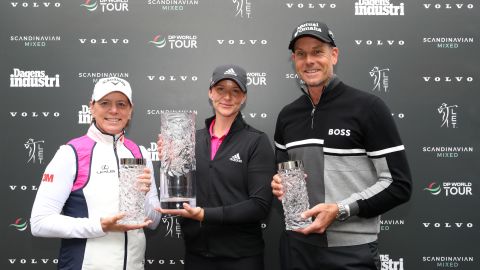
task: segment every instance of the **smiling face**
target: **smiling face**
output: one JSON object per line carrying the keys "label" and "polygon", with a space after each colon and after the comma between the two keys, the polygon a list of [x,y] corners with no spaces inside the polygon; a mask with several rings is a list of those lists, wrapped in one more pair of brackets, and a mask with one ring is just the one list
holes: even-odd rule
{"label": "smiling face", "polygon": [[128,99],[123,93],[117,92],[111,92],[103,97],[99,100],[95,102],[90,102],[90,108],[92,116],[95,120],[97,127],[103,132],[108,134],[115,135],[121,133],[126,126],[131,117],[132,112],[133,108]]}
{"label": "smiling face", "polygon": [[240,110],[243,103],[246,99],[246,95],[241,89],[235,81],[229,79],[225,79],[220,81],[210,88],[209,93],[209,98],[211,99],[214,110],[217,117],[220,116],[228,118],[236,116]]}
{"label": "smiling face", "polygon": [[294,60],[296,72],[309,88],[314,87],[324,87],[325,85],[333,75],[333,66],[337,63],[338,55],[338,48],[334,47],[315,38],[307,36],[298,39],[294,45],[294,50],[292,54],[292,60]]}

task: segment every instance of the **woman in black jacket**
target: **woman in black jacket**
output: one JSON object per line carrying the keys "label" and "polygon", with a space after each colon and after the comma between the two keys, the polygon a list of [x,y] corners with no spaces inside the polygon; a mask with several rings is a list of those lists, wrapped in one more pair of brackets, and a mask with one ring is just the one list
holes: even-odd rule
{"label": "woman in black jacket", "polygon": [[[196,173],[197,207],[192,207],[185,203],[182,210],[158,209],[165,214],[179,215],[184,217],[181,223],[186,250],[185,257],[185,269],[227,269],[257,270],[264,269],[263,255],[264,243],[261,228],[261,220],[267,217],[271,206],[272,195],[270,181],[275,172],[274,152],[266,134],[251,127],[244,121],[240,110],[247,97],[247,77],[244,69],[234,65],[224,65],[216,68],[213,73],[210,85],[209,96],[215,115],[205,121],[206,127],[196,132]],[[158,143],[161,150],[161,138]]]}

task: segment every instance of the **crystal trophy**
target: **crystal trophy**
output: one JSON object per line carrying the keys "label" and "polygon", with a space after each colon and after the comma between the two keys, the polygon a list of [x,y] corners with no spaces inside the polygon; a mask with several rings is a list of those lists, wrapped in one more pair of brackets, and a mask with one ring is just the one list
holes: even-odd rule
{"label": "crystal trophy", "polygon": [[278,172],[282,180],[284,195],[282,198],[282,202],[285,219],[285,226],[286,230],[293,230],[303,228],[311,224],[311,218],[305,219],[301,219],[301,213],[309,209],[310,208],[303,166],[303,162],[299,160],[295,161],[290,161],[277,164]]}
{"label": "crystal trophy", "polygon": [[146,165],[146,159],[140,158],[121,158],[120,161],[119,194],[119,211],[126,213],[125,217],[119,220],[118,223],[123,224],[134,224],[143,223],[145,220],[145,194],[141,190],[141,183],[137,183],[137,179],[139,175],[144,173],[144,169]]}
{"label": "crystal trophy", "polygon": [[183,203],[187,203],[194,207],[196,206],[196,197],[195,174],[196,169],[195,148],[195,121],[196,111],[161,111],[161,134],[163,141],[160,159],[161,163],[160,174],[160,199],[161,207],[165,209],[183,209]]}

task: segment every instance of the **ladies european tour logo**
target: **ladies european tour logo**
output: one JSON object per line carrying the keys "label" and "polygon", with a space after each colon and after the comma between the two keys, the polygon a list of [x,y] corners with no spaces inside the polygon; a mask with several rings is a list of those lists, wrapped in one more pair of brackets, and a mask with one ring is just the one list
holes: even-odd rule
{"label": "ladies european tour logo", "polygon": [[35,163],[37,158],[38,158],[39,163],[42,164],[43,158],[43,149],[42,145],[44,142],[44,140],[35,141],[34,139],[30,138],[24,143],[25,150],[26,148],[28,151],[29,158],[27,162],[28,163],[30,162]]}
{"label": "ladies european tour logo", "polygon": [[443,104],[437,109],[438,113],[442,115],[442,123],[441,127],[445,127],[449,128],[451,126],[452,128],[456,128],[457,120],[457,113],[456,111],[459,106],[457,105],[453,105],[449,106],[445,103],[441,103]]}

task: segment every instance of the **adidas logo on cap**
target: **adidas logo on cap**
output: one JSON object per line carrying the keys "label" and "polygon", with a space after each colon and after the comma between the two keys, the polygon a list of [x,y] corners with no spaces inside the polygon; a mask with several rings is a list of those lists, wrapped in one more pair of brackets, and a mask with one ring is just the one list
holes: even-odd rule
{"label": "adidas logo on cap", "polygon": [[231,68],[227,70],[223,73],[226,74],[236,76],[237,76],[237,75],[234,70],[235,69]]}

